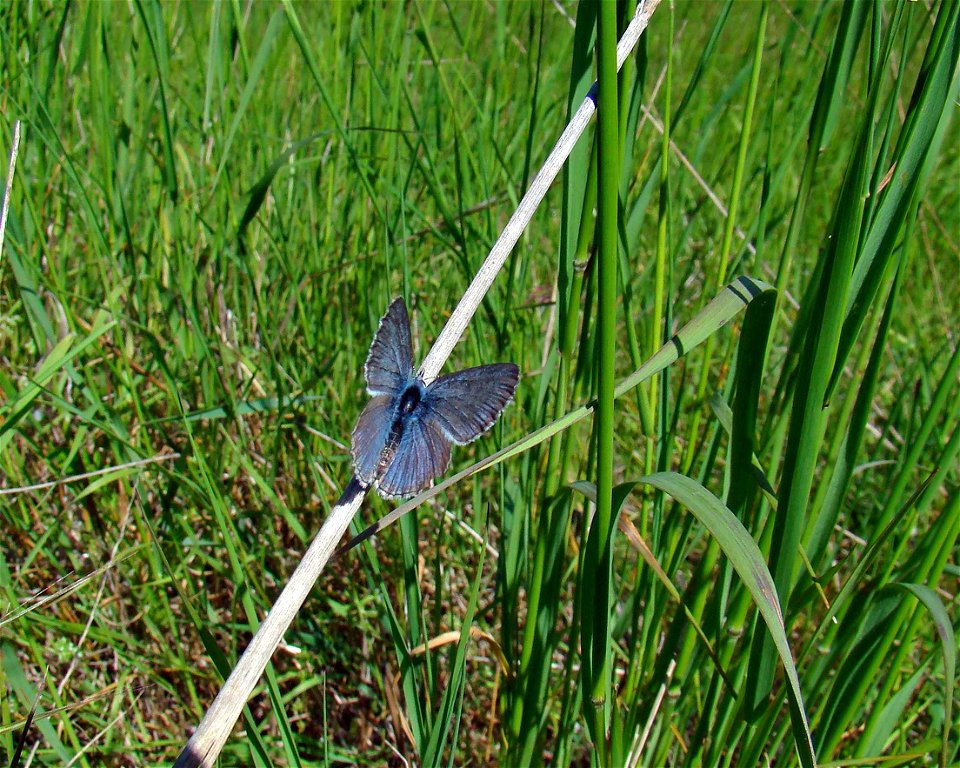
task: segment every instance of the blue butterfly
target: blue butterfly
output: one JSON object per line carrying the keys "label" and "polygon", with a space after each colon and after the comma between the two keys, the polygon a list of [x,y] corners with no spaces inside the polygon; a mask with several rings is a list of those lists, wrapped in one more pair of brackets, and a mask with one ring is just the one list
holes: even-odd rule
{"label": "blue butterfly", "polygon": [[368,393],[373,396],[361,414],[352,433],[352,454],[356,477],[367,486],[375,485],[383,497],[407,496],[421,491],[446,470],[451,459],[451,444],[463,445],[476,439],[490,428],[513,397],[519,379],[519,369],[514,363],[500,363],[470,368],[440,377],[428,385],[414,373],[408,314],[402,297],[391,303],[381,321],[370,348],[364,370]]}

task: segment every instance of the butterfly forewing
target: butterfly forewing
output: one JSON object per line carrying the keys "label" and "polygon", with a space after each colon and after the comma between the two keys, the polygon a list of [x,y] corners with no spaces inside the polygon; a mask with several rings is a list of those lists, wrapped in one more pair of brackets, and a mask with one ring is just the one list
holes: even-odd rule
{"label": "butterfly forewing", "polygon": [[444,472],[449,464],[451,456],[451,445],[439,427],[429,419],[422,417],[425,415],[420,408],[404,421],[403,431],[394,458],[377,485],[381,494],[389,496],[404,496],[416,493],[430,485],[432,480]]}
{"label": "butterfly forewing", "polygon": [[376,479],[381,453],[387,442],[396,414],[396,398],[386,395],[377,395],[371,399],[361,414],[352,433],[352,452],[356,477],[365,483],[370,484]]}
{"label": "butterfly forewing", "polygon": [[513,397],[519,379],[519,369],[513,363],[499,363],[466,369],[438,378],[426,390],[421,407],[426,412],[423,419],[436,423],[450,440],[458,444],[464,444],[474,440],[490,428]]}
{"label": "butterfly forewing", "polygon": [[412,354],[408,314],[402,298],[397,298],[391,304],[382,319],[370,348],[364,370],[368,393],[375,395],[387,394],[398,395],[413,378],[412,369]]}

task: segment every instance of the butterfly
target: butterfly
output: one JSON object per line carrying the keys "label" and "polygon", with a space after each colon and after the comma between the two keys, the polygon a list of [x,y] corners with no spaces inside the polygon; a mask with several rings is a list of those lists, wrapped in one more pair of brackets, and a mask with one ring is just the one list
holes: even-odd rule
{"label": "butterfly", "polygon": [[476,439],[490,428],[513,397],[519,379],[519,369],[514,363],[497,363],[465,369],[438,378],[428,385],[414,373],[408,313],[402,297],[392,302],[381,320],[370,348],[364,369],[368,393],[373,396],[362,412],[352,433],[352,453],[355,476],[366,486],[374,485],[384,498],[406,496],[421,491],[446,470],[451,458],[452,444],[463,445]]}

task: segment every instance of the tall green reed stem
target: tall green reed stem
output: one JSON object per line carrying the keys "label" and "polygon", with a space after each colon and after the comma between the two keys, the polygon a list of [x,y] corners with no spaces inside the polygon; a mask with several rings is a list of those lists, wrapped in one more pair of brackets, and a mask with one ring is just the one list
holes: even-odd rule
{"label": "tall green reed stem", "polygon": [[581,583],[592,598],[592,610],[584,610],[582,617],[584,687],[590,697],[587,720],[600,762],[609,762],[607,731],[610,721],[611,693],[610,664],[610,607],[612,587],[612,516],[614,413],[618,240],[619,132],[616,49],[617,39],[617,11],[615,3],[601,2],[598,9],[598,212],[599,247],[598,260],[598,327],[597,498],[596,513],[589,530]]}

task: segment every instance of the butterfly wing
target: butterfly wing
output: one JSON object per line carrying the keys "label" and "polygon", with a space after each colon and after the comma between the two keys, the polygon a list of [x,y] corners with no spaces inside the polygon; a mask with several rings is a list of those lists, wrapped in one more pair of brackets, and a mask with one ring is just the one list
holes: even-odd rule
{"label": "butterfly wing", "polygon": [[358,479],[369,485],[375,480],[381,453],[389,438],[391,427],[396,417],[397,405],[396,398],[389,395],[377,395],[370,400],[360,416],[352,433],[352,453],[355,473]]}
{"label": "butterfly wing", "polygon": [[412,353],[408,315],[403,299],[398,297],[389,306],[381,321],[370,348],[364,370],[368,393],[372,395],[395,395],[401,392],[413,377],[412,368]]}
{"label": "butterfly wing", "polygon": [[441,428],[422,409],[418,409],[405,420],[401,437],[393,460],[378,483],[378,489],[382,495],[390,497],[411,495],[428,487],[433,479],[443,473],[449,464],[451,456],[451,445]]}
{"label": "butterfly wing", "polygon": [[439,378],[427,387],[420,407],[427,412],[423,420],[435,423],[452,442],[462,445],[474,440],[490,428],[513,397],[519,378],[519,368],[513,363],[498,363],[466,369]]}
{"label": "butterfly wing", "polygon": [[374,396],[363,411],[352,434],[352,451],[355,473],[365,484],[375,483],[382,494],[388,496],[410,495],[428,486],[433,479],[445,471],[450,462],[451,442],[462,444],[472,441],[489,429],[512,398],[519,378],[518,366],[509,363],[493,364],[464,370],[439,378],[426,388],[414,411],[406,416],[392,459],[380,478],[382,451],[392,439],[391,430],[398,417],[402,395],[414,379],[408,314],[403,299],[396,298],[382,318],[370,348],[364,370],[368,392]]}

